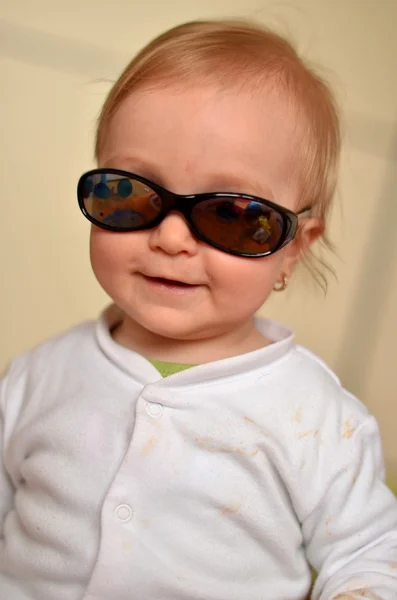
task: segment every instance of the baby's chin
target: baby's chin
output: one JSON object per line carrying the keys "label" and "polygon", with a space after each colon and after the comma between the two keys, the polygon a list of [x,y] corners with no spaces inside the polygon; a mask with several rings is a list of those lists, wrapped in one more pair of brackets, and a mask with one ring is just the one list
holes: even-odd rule
{"label": "baby's chin", "polygon": [[153,309],[152,313],[139,314],[131,315],[131,319],[147,332],[157,337],[166,339],[170,341],[201,341],[221,335],[221,331],[217,332],[212,324],[210,319],[205,320],[202,316],[198,318],[194,313],[181,312],[176,309],[167,307]]}
{"label": "baby's chin", "polygon": [[170,307],[154,307],[144,311],[124,311],[126,318],[124,329],[125,333],[133,339],[141,338],[154,346],[158,344],[163,347],[169,344],[170,348],[179,343],[188,346],[194,346],[196,341],[198,350],[207,347],[221,346],[224,338],[229,338],[235,329],[240,328],[238,324],[226,322],[218,319],[216,327],[214,315],[209,314],[205,315],[202,310],[181,311]]}

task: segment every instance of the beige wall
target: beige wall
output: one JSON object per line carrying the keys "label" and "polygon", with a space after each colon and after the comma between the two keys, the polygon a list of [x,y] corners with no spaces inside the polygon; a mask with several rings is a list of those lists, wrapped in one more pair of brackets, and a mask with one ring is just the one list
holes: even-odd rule
{"label": "beige wall", "polygon": [[1,329],[0,368],[15,354],[82,319],[96,316],[107,300],[90,273],[87,249],[88,225],[78,213],[74,187],[79,173],[92,166],[92,145],[95,117],[109,85],[102,80],[113,79],[130,56],[145,42],[166,27],[188,19],[216,16],[253,16],[290,34],[305,54],[328,68],[344,108],[346,137],[339,193],[331,227],[340,258],[332,259],[338,273],[338,282],[331,282],[326,300],[312,289],[305,278],[298,278],[286,295],[275,295],[262,311],[295,327],[299,340],[321,354],[342,378],[344,383],[366,403],[380,420],[388,460],[397,464],[397,363],[394,352],[397,329],[397,165],[397,35],[397,2],[393,0],[302,0],[298,1],[228,0],[167,0],[99,2],[95,0],[22,0],[3,4],[0,10],[1,128],[1,152],[2,180],[0,233],[1,265],[0,325]]}

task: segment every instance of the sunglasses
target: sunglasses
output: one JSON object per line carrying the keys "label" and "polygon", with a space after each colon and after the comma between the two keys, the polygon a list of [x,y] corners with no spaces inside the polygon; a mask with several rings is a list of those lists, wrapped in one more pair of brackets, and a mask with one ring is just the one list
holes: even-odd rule
{"label": "sunglasses", "polygon": [[274,253],[292,240],[296,234],[299,216],[309,213],[310,209],[295,213],[270,201],[246,194],[217,192],[188,195],[180,195],[171,192],[145,178],[126,171],[115,169],[96,169],[83,174],[78,183],[78,202],[83,215],[93,224],[103,229],[118,232],[129,232],[145,230],[156,227],[172,211],[178,211],[182,214],[196,238],[224,252],[243,257],[263,257]]}

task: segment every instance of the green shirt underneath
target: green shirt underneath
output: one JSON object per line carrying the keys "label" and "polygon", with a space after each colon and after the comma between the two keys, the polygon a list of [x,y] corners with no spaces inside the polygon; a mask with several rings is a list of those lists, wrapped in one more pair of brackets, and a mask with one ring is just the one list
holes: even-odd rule
{"label": "green shirt underneath", "polygon": [[168,376],[195,366],[196,365],[189,364],[177,363],[161,361],[153,360],[149,359],[153,365],[160,373],[164,377]]}

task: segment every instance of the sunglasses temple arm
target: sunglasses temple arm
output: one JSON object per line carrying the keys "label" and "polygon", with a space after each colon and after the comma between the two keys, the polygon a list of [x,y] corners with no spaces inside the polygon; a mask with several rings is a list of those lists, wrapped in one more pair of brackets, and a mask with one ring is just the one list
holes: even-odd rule
{"label": "sunglasses temple arm", "polygon": [[297,213],[296,213],[299,218],[304,218],[311,217],[312,215],[312,208],[306,208],[304,209],[303,209]]}
{"label": "sunglasses temple arm", "polygon": [[298,222],[299,218],[305,218],[310,217],[312,213],[312,209],[311,208],[307,208],[302,210],[297,213],[296,214],[297,219],[296,219],[295,223],[289,223],[289,227],[287,233],[286,238],[281,247],[285,246],[288,243],[295,237],[298,227]]}

